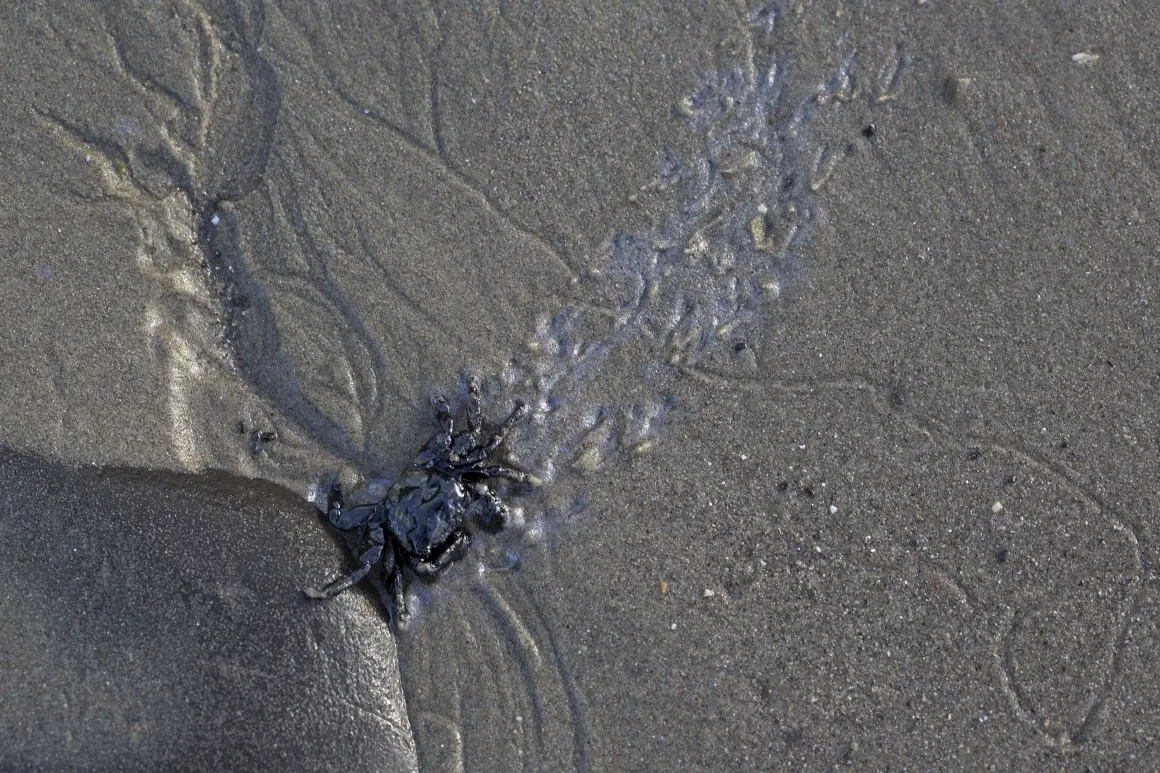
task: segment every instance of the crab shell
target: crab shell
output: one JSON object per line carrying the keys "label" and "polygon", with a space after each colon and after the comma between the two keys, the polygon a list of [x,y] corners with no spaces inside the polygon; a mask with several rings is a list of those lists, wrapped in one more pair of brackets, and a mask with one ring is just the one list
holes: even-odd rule
{"label": "crab shell", "polygon": [[452,533],[462,525],[470,497],[458,478],[436,471],[413,468],[393,485],[386,498],[388,528],[404,553],[422,560],[429,558],[433,550],[447,542]]}

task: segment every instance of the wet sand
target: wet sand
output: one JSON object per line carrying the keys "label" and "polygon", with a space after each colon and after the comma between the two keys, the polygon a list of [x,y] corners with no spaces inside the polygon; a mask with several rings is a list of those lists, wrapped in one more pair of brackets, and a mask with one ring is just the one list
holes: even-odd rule
{"label": "wet sand", "polygon": [[297,587],[305,573],[325,571],[341,560],[341,553],[304,502],[276,486],[218,476],[68,468],[6,453],[0,463],[4,519],[0,523],[8,556],[4,564],[2,692],[3,767],[13,770],[144,770],[339,769],[349,758],[375,760],[371,767],[397,770],[415,766],[414,751],[398,681],[395,645],[368,599],[352,597],[332,606],[312,604]]}
{"label": "wet sand", "polygon": [[[703,74],[729,67],[756,33],[732,8],[657,16],[612,10],[591,16],[412,18],[398,35],[272,6],[231,17],[184,9],[222,42],[197,51],[158,43],[164,19],[71,6],[36,21],[3,10],[6,68],[0,198],[4,381],[0,391],[9,605],[0,628],[8,665],[1,706],[8,766],[149,768],[181,759],[192,768],[231,760],[281,769],[303,723],[331,741],[293,756],[306,770],[371,758],[369,769],[813,769],[845,764],[867,769],[1154,769],[1158,756],[1154,536],[1160,474],[1160,267],[1156,259],[1156,15],[1144,2],[1097,14],[1065,6],[1001,13],[984,4],[825,2],[784,9],[779,21],[793,88],[806,95],[832,67],[839,41],[858,58],[862,89],[824,129],[835,164],[816,193],[820,213],[788,289],[747,342],[753,366],[743,371],[697,362],[668,373],[679,403],[656,441],[593,470],[563,469],[552,487],[585,495],[587,506],[521,543],[517,571],[495,571],[488,543],[433,588],[418,588],[423,615],[398,643],[398,678],[382,619],[368,594],[311,606],[296,592],[337,570],[341,554],[301,495],[328,468],[394,475],[429,433],[425,395],[451,388],[463,367],[500,368],[524,342],[537,317],[569,299],[589,253],[656,218],[664,198],[628,199],[653,179],[662,148],[692,148],[677,107]],[[646,387],[635,376],[656,353],[624,347],[600,387],[610,404],[631,405]],[[370,68],[357,77],[347,62],[423,62],[439,38],[461,42],[438,70]],[[249,271],[246,282],[207,276],[202,262]],[[93,472],[98,467],[198,472],[198,477]],[[381,721],[400,698],[407,721],[384,735]],[[258,677],[248,658],[282,640]],[[344,644],[320,667],[314,640]],[[173,103],[169,124],[137,106]],[[183,148],[187,157],[152,158],[147,147]],[[81,534],[86,561],[60,552]],[[217,80],[181,77],[192,60]],[[291,674],[317,681],[308,690],[286,689]],[[182,734],[148,716],[184,717]],[[152,615],[171,599],[193,612]],[[220,327],[222,303],[239,312]]]}

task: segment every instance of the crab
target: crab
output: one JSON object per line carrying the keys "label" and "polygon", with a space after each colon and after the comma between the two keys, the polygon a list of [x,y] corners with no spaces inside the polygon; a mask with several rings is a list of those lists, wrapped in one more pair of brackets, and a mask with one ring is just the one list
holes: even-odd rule
{"label": "crab", "polygon": [[536,485],[540,480],[526,472],[490,461],[512,427],[529,415],[527,404],[520,402],[491,436],[484,436],[479,382],[469,376],[466,407],[467,429],[456,433],[452,413],[444,396],[434,400],[439,429],[415,458],[410,468],[390,487],[381,501],[346,507],[336,475],[329,476],[323,486],[325,512],[330,523],[341,532],[359,567],[319,588],[306,588],[304,594],[313,599],[330,599],[362,581],[378,567],[380,598],[391,626],[398,632],[408,621],[404,567],[423,580],[431,582],[467,553],[473,536],[464,524],[473,519],[486,529],[496,532],[506,524],[509,508],[488,484],[495,478]]}

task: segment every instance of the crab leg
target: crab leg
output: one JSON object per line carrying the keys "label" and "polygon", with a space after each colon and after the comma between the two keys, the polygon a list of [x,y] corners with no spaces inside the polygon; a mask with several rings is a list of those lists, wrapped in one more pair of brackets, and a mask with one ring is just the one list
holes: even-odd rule
{"label": "crab leg", "polygon": [[369,573],[373,565],[380,559],[383,549],[383,535],[381,525],[371,532],[371,539],[377,538],[376,543],[372,545],[359,556],[360,566],[353,572],[345,576],[341,576],[322,588],[307,588],[303,591],[308,597],[318,599],[327,599],[332,598],[364,579]]}
{"label": "crab leg", "polygon": [[527,403],[519,402],[511,414],[500,426],[486,444],[479,447],[469,454],[464,455],[460,463],[471,464],[481,462],[493,453],[503,442],[507,434],[514,425],[525,418],[530,413]]}
{"label": "crab leg", "polygon": [[396,631],[405,626],[408,615],[405,593],[403,572],[394,549],[384,551],[381,572],[383,584],[380,590],[380,603],[387,611],[389,624],[393,626]]}
{"label": "crab leg", "polygon": [[440,425],[441,429],[441,435],[446,435],[449,442],[454,430],[454,423],[448,402],[443,395],[439,395],[434,398],[434,403],[436,411],[436,419]]}
{"label": "crab leg", "polygon": [[427,561],[419,560],[412,560],[411,565],[416,574],[426,578],[433,578],[438,576],[453,563],[463,557],[469,549],[471,542],[471,533],[463,529],[456,529],[447,540],[435,553],[431,560]]}
{"label": "crab leg", "polygon": [[468,380],[467,389],[468,397],[466,411],[469,430],[474,437],[478,435],[482,427],[482,412],[479,380],[474,376],[470,376]]}
{"label": "crab leg", "polygon": [[472,470],[473,473],[488,478],[501,478],[520,483],[526,483],[536,486],[542,482],[538,477],[524,471],[500,465],[493,465]]}

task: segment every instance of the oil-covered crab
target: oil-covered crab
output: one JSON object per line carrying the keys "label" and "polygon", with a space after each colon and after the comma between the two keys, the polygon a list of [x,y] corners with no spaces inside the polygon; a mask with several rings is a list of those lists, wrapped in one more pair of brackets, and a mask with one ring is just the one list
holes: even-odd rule
{"label": "oil-covered crab", "polygon": [[522,483],[538,484],[537,478],[525,472],[488,461],[501,445],[510,429],[529,414],[527,406],[521,402],[489,438],[484,436],[478,380],[468,378],[467,429],[455,434],[451,411],[444,397],[435,399],[436,417],[440,427],[405,472],[378,502],[345,507],[336,476],[330,476],[325,485],[323,505],[330,523],[342,532],[348,548],[358,561],[358,568],[320,588],[309,588],[304,591],[310,598],[329,599],[366,578],[378,566],[380,597],[391,625],[398,629],[407,621],[404,566],[426,581],[437,577],[468,551],[472,537],[464,523],[473,518],[490,531],[504,527],[509,508],[489,486],[487,481],[500,478]]}

